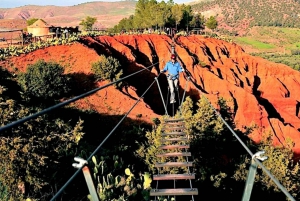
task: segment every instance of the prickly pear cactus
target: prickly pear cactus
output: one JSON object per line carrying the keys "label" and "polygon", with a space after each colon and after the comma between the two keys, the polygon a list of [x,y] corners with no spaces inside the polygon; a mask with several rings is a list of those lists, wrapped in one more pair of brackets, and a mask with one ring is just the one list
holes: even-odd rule
{"label": "prickly pear cactus", "polygon": [[[149,173],[141,174],[137,178],[134,174],[132,170],[128,167],[124,169],[124,164],[123,159],[117,156],[109,157],[100,157],[101,160],[98,162],[97,158],[93,155],[92,160],[94,166],[93,169],[93,175],[96,182],[96,187],[98,195],[100,200],[121,201],[150,200],[149,192],[152,180]],[[90,196],[87,197],[91,200]]]}

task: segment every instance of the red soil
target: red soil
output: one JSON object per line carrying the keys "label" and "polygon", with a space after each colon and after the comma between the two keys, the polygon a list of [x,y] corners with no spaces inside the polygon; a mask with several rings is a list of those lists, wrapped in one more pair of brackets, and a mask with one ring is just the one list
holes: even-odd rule
{"label": "red soil", "polygon": [[[200,36],[190,36],[188,37],[180,37],[175,40],[175,50],[182,65],[191,76],[192,81],[187,87],[187,95],[197,99],[201,95],[205,95],[214,105],[218,96],[232,101],[230,103],[235,113],[235,121],[238,128],[243,130],[247,126],[255,125],[259,127],[249,136],[255,141],[259,141],[264,133],[271,133],[275,145],[286,144],[286,139],[291,138],[295,144],[294,151],[300,153],[300,140],[299,136],[300,124],[299,104],[300,96],[298,92],[300,88],[300,73],[287,66],[273,63],[263,59],[246,54],[242,48],[236,45],[219,40]],[[68,46],[57,46],[39,50],[26,55],[9,59],[1,65],[11,69],[12,65],[22,71],[30,64],[40,59],[48,61],[53,60],[65,66],[66,73],[79,72],[87,74],[91,73],[91,63],[97,61],[99,54],[111,55],[119,60],[123,66],[124,75],[128,75],[158,62],[159,64],[130,78],[126,79],[127,89],[120,92],[112,86],[99,91],[95,94],[76,102],[77,107],[96,110],[101,113],[116,114],[124,114],[134,105],[136,101],[153,82],[153,86],[129,116],[134,119],[141,114],[143,120],[151,122],[151,118],[158,117],[164,114],[164,110],[157,85],[154,79],[170,57],[172,40],[167,36],[159,35],[123,35],[121,36],[101,36],[94,39],[90,38],[82,38],[82,44],[76,44]],[[167,86],[166,79],[163,75],[158,78],[163,94],[167,95]],[[180,80],[182,92],[186,84],[186,77],[182,76]],[[98,86],[103,85],[108,82],[99,82]]]}

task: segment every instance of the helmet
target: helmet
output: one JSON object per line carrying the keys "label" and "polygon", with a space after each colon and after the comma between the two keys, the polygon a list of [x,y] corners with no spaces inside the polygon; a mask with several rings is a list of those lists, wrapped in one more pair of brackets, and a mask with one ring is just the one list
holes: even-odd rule
{"label": "helmet", "polygon": [[176,59],[176,55],[174,54],[172,54],[171,57],[171,59]]}

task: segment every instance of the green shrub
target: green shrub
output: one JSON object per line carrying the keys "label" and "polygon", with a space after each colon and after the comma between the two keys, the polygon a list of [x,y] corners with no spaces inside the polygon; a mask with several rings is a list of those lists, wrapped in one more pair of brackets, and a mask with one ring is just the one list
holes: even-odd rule
{"label": "green shrub", "polygon": [[[291,140],[287,140],[287,146],[279,146],[275,147],[272,143],[272,134],[267,134],[262,141],[258,146],[258,150],[264,150],[265,152],[264,156],[268,157],[266,161],[263,162],[263,164],[271,173],[287,190],[294,198],[299,199],[299,190],[300,185],[299,176],[299,162],[293,160],[293,152],[292,147],[294,146]],[[277,186],[265,172],[258,167],[257,173],[255,178],[256,184],[262,191],[273,192],[277,192],[280,194],[282,194],[281,190]],[[251,158],[245,158],[245,162],[241,164],[234,174],[234,178],[237,180],[241,180],[245,181],[248,173],[248,169],[246,168],[251,162]]]}
{"label": "green shrub", "polygon": [[38,60],[35,64],[29,65],[25,73],[20,73],[18,76],[18,81],[20,85],[23,90],[29,97],[33,97],[45,99],[56,99],[60,98],[71,90],[68,85],[68,80],[67,76],[63,75],[64,71],[63,67],[56,63],[52,62],[46,62],[43,60]]}
{"label": "green shrub", "polygon": [[[44,198],[38,200],[47,200],[52,194],[55,187],[66,181],[62,178],[65,172],[58,171],[63,167],[70,162],[66,159],[74,156],[74,147],[78,145],[79,141],[83,137],[82,127],[83,121],[80,120],[76,123],[71,123],[58,118],[54,119],[48,116],[44,115],[2,132],[0,138],[0,192],[0,200],[6,200],[10,201],[17,200],[24,200],[25,197],[36,198]],[[14,83],[8,82],[12,79],[8,75],[5,80],[4,76],[6,72],[0,71],[1,76],[0,81],[0,125],[5,125],[28,116],[37,111],[18,103],[18,99],[10,99],[15,96],[9,92],[11,90],[6,88],[10,84],[9,88]]]}
{"label": "green shrub", "polygon": [[[105,57],[104,55],[100,55],[100,60],[92,64],[92,72],[93,72],[96,79],[99,80],[104,80],[115,81],[121,78],[123,71],[119,62],[119,61],[111,56]],[[118,83],[116,87],[121,86],[121,83]]]}

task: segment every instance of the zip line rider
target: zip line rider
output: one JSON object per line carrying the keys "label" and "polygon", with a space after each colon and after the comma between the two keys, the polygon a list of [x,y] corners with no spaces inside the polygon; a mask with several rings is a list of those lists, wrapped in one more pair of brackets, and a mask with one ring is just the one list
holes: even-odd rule
{"label": "zip line rider", "polygon": [[175,99],[175,88],[176,88],[178,92],[179,72],[184,72],[184,70],[181,66],[180,63],[176,60],[176,56],[177,55],[173,54],[171,56],[171,61],[167,62],[163,70],[161,70],[161,73],[168,71],[169,75],[168,73],[167,78],[170,90],[171,95],[170,100],[170,102],[171,104],[176,102]]}

